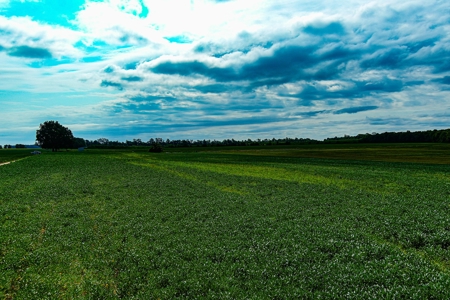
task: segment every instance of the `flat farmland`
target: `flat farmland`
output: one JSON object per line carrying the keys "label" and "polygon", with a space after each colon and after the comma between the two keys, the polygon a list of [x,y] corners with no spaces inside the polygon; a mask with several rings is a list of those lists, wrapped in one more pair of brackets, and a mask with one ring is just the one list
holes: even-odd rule
{"label": "flat farmland", "polygon": [[434,164],[450,164],[450,144],[433,144],[429,143],[413,144],[392,144],[324,144],[293,146],[289,146],[250,147],[231,150],[224,153],[232,153],[252,155],[267,156],[300,157],[334,159],[357,160],[397,162],[414,162]]}
{"label": "flat farmland", "polygon": [[27,157],[31,155],[31,152],[35,150],[36,149],[0,149],[0,164],[19,160]]}
{"label": "flat farmland", "polygon": [[[0,299],[171,299],[175,298],[236,299],[361,299],[376,298],[447,299],[450,293],[450,194],[449,149],[447,145],[397,145],[395,151],[386,146],[366,145],[321,145],[299,148],[249,148],[209,151],[180,152],[169,148],[166,153],[152,154],[137,148],[132,150],[93,150],[50,153],[27,157],[11,164],[0,166]],[[0,151],[0,157],[5,162],[4,151]]]}

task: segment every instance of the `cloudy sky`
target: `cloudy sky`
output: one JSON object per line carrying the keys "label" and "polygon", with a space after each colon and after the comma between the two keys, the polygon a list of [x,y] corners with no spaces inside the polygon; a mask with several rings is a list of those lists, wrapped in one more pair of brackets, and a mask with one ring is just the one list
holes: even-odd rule
{"label": "cloudy sky", "polygon": [[295,137],[322,138],[372,132],[441,129],[450,127],[450,0],[412,1],[377,0],[372,2],[355,0],[132,0],[0,0],[0,143],[34,143],[36,130],[45,120],[56,120],[73,131],[75,136],[87,139],[105,138],[122,141],[140,138],[146,141],[152,137],[176,139],[243,139]]}

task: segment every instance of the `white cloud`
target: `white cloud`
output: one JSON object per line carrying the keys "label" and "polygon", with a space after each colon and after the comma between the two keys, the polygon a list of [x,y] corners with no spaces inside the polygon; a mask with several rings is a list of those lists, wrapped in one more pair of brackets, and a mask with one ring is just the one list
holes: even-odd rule
{"label": "white cloud", "polygon": [[[72,128],[83,131],[108,129],[112,126],[127,126],[138,119],[141,125],[195,123],[198,119],[220,121],[248,118],[275,119],[277,124],[264,124],[225,126],[210,128],[187,128],[178,138],[227,137],[261,136],[261,131],[266,130],[268,137],[282,135],[298,136],[297,128],[308,129],[299,135],[319,138],[339,134],[351,134],[374,130],[375,125],[370,129],[365,116],[381,117],[389,111],[392,117],[414,118],[420,106],[425,111],[433,111],[439,104],[448,107],[448,93],[437,84],[427,85],[432,80],[445,75],[433,73],[433,66],[394,67],[361,67],[361,61],[371,59],[375,61],[394,48],[408,53],[406,44],[433,38],[437,41],[408,56],[410,60],[421,61],[449,52],[448,15],[441,13],[450,6],[444,1],[434,1],[425,5],[418,1],[395,2],[386,0],[369,2],[352,0],[348,1],[253,0],[216,3],[209,0],[108,0],[103,2],[88,1],[77,15],[74,24],[78,31],[39,23],[28,17],[0,17],[0,45],[6,48],[21,46],[46,49],[56,58],[71,57],[72,61],[62,65],[31,68],[27,65],[33,60],[8,56],[6,50],[0,52],[0,89],[26,92],[28,96],[21,98],[5,96],[1,101],[10,113],[3,111],[2,117],[20,112],[19,106],[29,101],[29,95],[35,95],[34,110],[24,111],[21,115],[35,120],[44,109],[50,116],[60,116]],[[274,55],[282,62],[281,51],[292,46],[312,46],[308,57],[334,56],[321,61],[297,65],[299,70],[309,74],[332,69],[335,61],[337,70],[334,75],[323,79],[289,79],[285,82],[269,82],[282,76],[283,72],[270,72],[278,67]],[[370,90],[360,93],[357,89],[367,83],[383,83],[383,80],[407,82],[424,80],[424,84],[405,86],[387,92]],[[338,22],[344,26],[345,34],[325,37],[304,32],[306,26],[324,27],[331,22]],[[151,69],[162,63],[174,68],[185,66],[176,63],[197,61],[197,70],[183,72],[169,71],[165,74],[152,73]],[[356,106],[377,106],[381,108],[362,113],[333,115],[331,111]],[[246,78],[230,76],[229,82],[211,74],[232,69],[239,75],[245,73],[245,66],[257,70]],[[192,41],[185,44],[172,43],[164,38],[177,37]],[[267,79],[257,71],[267,72],[268,85],[251,84]],[[96,58],[96,62],[84,63],[86,55]],[[137,63],[135,68],[123,69],[128,63]],[[159,135],[170,134],[161,125]],[[144,17],[142,2],[149,11]],[[0,0],[0,8],[9,1]],[[258,69],[259,63],[268,70]],[[109,66],[113,72],[103,72]],[[102,81],[111,83],[100,87]],[[211,85],[211,90],[201,88]],[[421,13],[420,6],[427,12]]]}
{"label": "white cloud", "polygon": [[0,16],[0,29],[5,33],[0,36],[0,45],[5,48],[24,46],[46,49],[51,52],[53,56],[57,58],[66,57],[81,57],[81,52],[73,46],[80,38],[80,34],[72,30],[61,27],[55,27],[48,25],[41,24],[33,20],[29,17],[15,17],[7,18],[3,16]]}
{"label": "white cloud", "polygon": [[139,1],[118,1],[112,0],[105,2],[87,2],[82,10],[77,15],[76,22],[79,28],[86,33],[85,39],[88,44],[92,43],[96,40],[101,40],[114,45],[143,45],[148,43],[159,44],[163,44],[167,42],[150,25],[146,20],[142,19],[130,12],[139,12],[132,6],[126,6],[133,2]]}

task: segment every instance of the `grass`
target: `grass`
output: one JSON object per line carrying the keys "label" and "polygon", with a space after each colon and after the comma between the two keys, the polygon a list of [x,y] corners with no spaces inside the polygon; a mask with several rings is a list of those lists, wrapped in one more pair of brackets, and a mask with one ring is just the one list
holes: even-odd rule
{"label": "grass", "polygon": [[[449,158],[444,148],[399,145],[396,151],[402,151],[405,162],[373,161],[360,145],[342,146],[364,154],[339,158],[327,146],[307,149],[264,149],[168,153],[154,154],[141,151],[99,151],[46,153],[0,167],[0,299],[108,299],[125,298],[148,299],[197,298],[239,299],[346,298],[427,298],[446,299],[450,293],[450,222],[450,175],[444,161]],[[410,158],[427,151],[441,154],[429,163],[411,163]],[[391,149],[369,145],[389,157],[393,156]],[[321,159],[302,156],[323,155]]]}
{"label": "grass", "polygon": [[29,149],[0,149],[0,164],[7,162],[11,162],[14,161],[19,160],[32,155],[31,152],[35,150]]}
{"label": "grass", "polygon": [[286,147],[263,147],[250,149],[242,148],[231,151],[225,151],[225,153],[247,154],[251,155],[270,156],[300,157],[311,158],[339,159],[350,160],[384,161],[389,162],[407,162],[437,164],[450,164],[450,144],[429,144],[425,143],[417,144],[400,144],[331,144],[309,145]]}

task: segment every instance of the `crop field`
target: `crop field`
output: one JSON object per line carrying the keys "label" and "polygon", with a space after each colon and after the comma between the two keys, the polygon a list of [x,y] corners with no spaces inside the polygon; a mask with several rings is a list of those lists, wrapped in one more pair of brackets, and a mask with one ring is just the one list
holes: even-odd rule
{"label": "crop field", "polygon": [[4,149],[0,150],[0,164],[13,161],[16,161],[24,158],[30,156],[30,152],[34,151],[36,149]]}
{"label": "crop field", "polygon": [[[397,146],[403,155],[378,148],[379,156],[358,146],[351,149],[331,151],[333,146],[305,149],[257,149],[179,152],[175,149],[157,154],[136,150],[93,150],[50,153],[28,157],[0,167],[0,299],[169,299],[178,298],[203,299],[398,299],[448,299],[450,295],[450,177],[447,148]],[[0,158],[6,161],[4,152],[0,151]]]}
{"label": "crop field", "polygon": [[271,146],[267,147],[261,147],[254,149],[242,148],[231,151],[226,151],[226,153],[231,153],[266,156],[308,157],[310,158],[341,159],[352,159],[375,161],[400,162],[416,162],[434,164],[450,164],[450,145],[442,143],[440,144],[429,144],[425,143],[411,144],[326,144],[297,146],[285,147],[281,146],[275,147]]}

